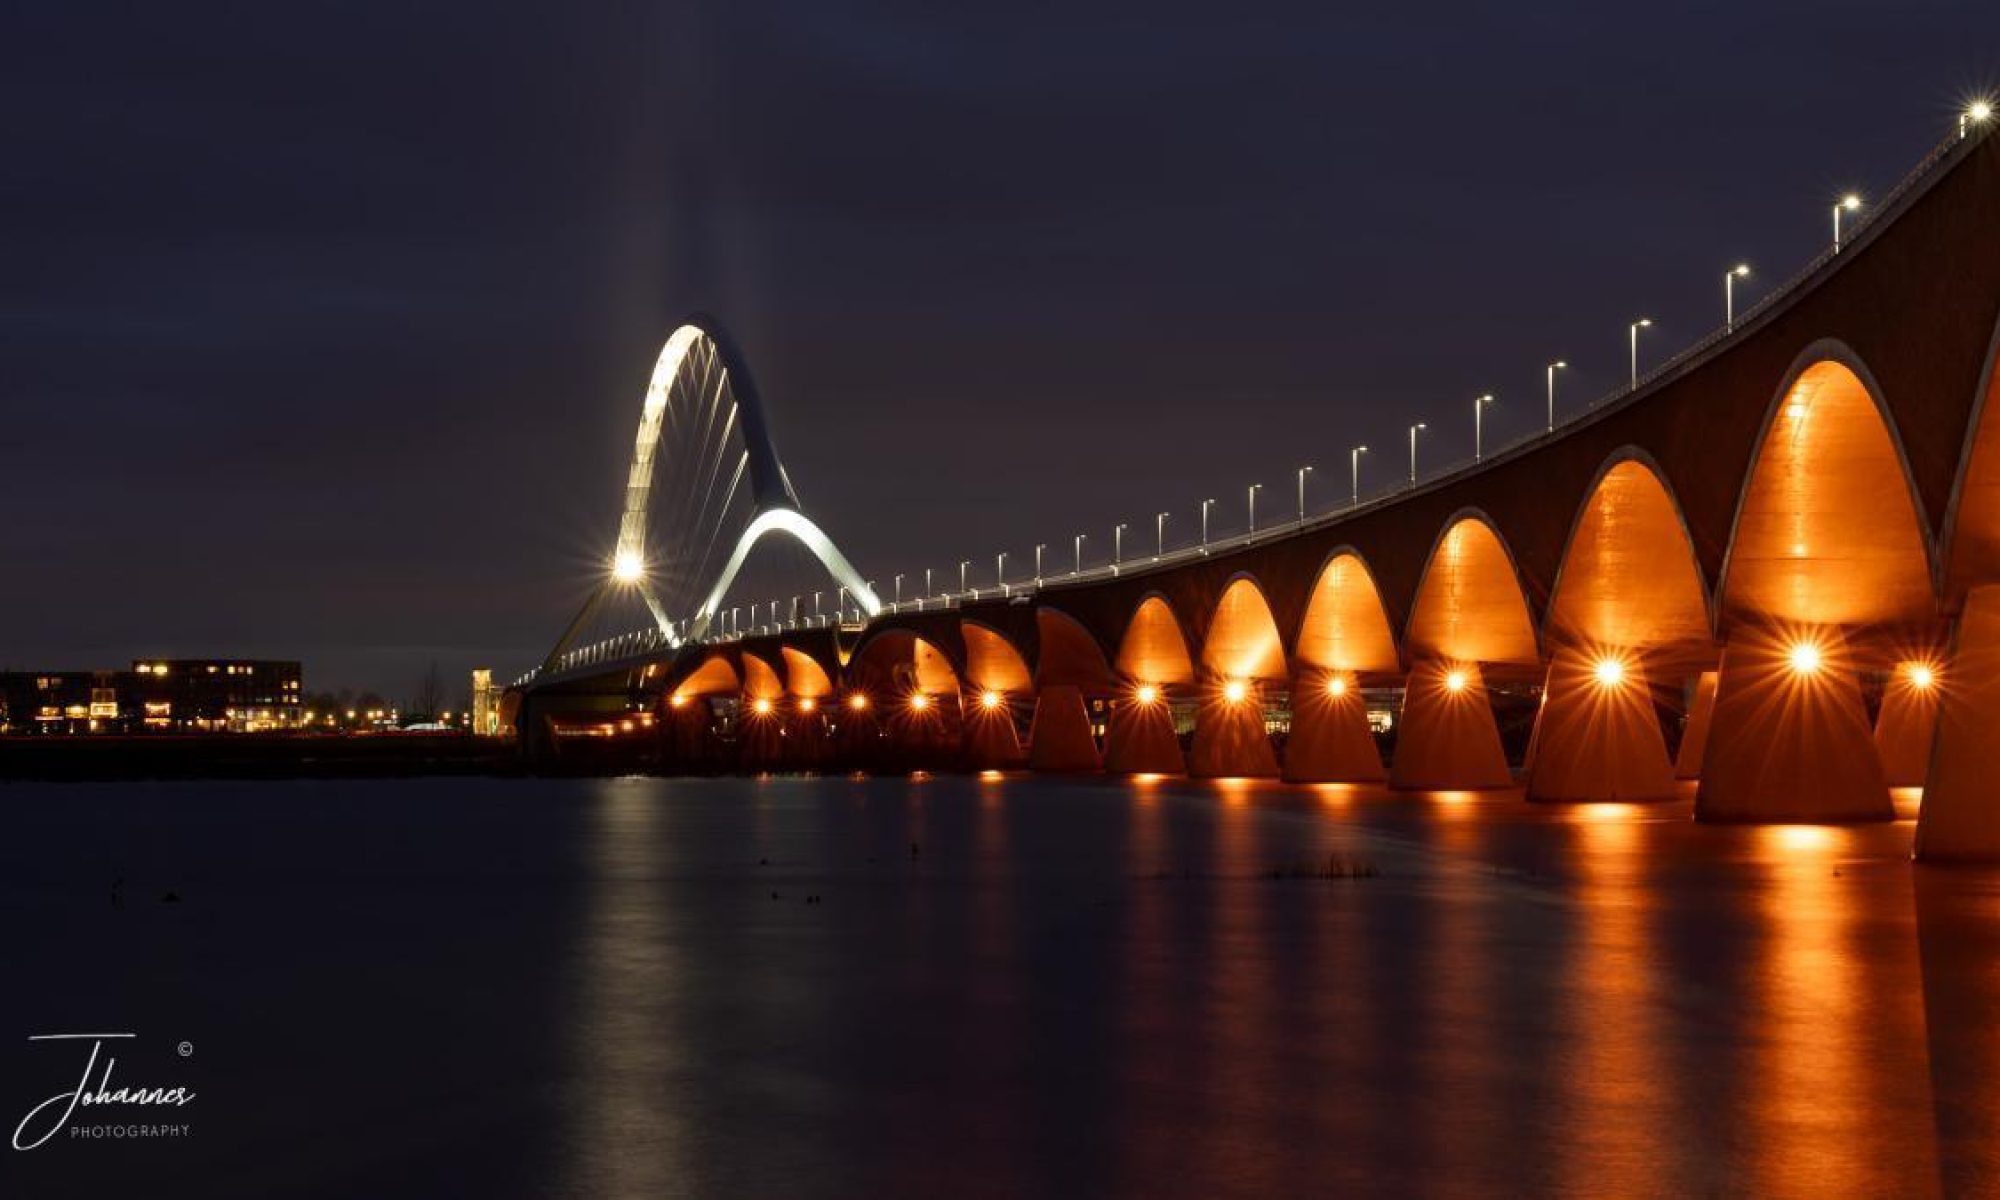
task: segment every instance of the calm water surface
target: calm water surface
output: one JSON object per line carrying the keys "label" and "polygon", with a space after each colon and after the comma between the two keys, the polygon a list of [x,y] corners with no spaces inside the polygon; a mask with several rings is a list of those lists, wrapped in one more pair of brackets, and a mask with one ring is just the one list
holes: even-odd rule
{"label": "calm water surface", "polygon": [[1911,867],[1911,823],[1849,828],[1695,827],[1688,804],[1540,809],[1512,794],[1392,796],[1372,788],[940,779],[426,781],[3,787],[0,896],[8,937],[0,1027],[0,1112],[8,1129],[39,1100],[75,1086],[83,1054],[30,1033],[128,1030],[118,1081],[193,1087],[197,1100],[166,1119],[193,1126],[182,1140],[52,1142],[0,1160],[0,1195],[257,1197],[1275,1195],[1992,1195],[2000,1182],[2000,873]]}

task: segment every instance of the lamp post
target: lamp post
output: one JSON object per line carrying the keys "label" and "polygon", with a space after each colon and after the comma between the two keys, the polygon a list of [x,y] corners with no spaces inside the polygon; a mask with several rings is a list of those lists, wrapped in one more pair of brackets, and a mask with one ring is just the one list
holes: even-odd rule
{"label": "lamp post", "polygon": [[1263,485],[1259,483],[1250,485],[1247,490],[1248,498],[1248,533],[1254,535],[1256,530],[1255,517],[1255,501],[1256,495]]}
{"label": "lamp post", "polygon": [[1035,584],[1038,589],[1041,585],[1043,578],[1043,556],[1046,544],[1037,544],[1034,551],[1035,555]]}
{"label": "lamp post", "polygon": [[1733,331],[1734,319],[1734,301],[1733,296],[1735,281],[1740,278],[1747,278],[1750,274],[1750,269],[1747,264],[1739,264],[1725,273],[1725,331]]}
{"label": "lamp post", "polygon": [[969,560],[961,560],[959,564],[960,578],[960,585],[959,592],[961,599],[968,589],[968,580]]}
{"label": "lamp post", "polygon": [[901,600],[902,582],[904,578],[904,574],[899,573],[893,577],[895,602],[899,607]]}
{"label": "lamp post", "polygon": [[1075,548],[1075,564],[1074,575],[1080,577],[1082,570],[1082,563],[1081,559],[1083,544],[1087,535],[1080,533],[1075,536],[1074,542]]}
{"label": "lamp post", "polygon": [[1475,462],[1481,461],[1483,457],[1483,411],[1495,401],[1494,394],[1488,393],[1477,398],[1474,403],[1475,411]]}
{"label": "lamp post", "polygon": [[1215,502],[1215,498],[1206,498],[1201,503],[1201,523],[1200,546],[1201,552],[1206,556],[1209,533],[1209,509]]}
{"label": "lamp post", "polygon": [[1560,370],[1568,368],[1566,361],[1558,360],[1546,365],[1547,395],[1547,421],[1546,430],[1552,433],[1554,426],[1554,418],[1556,373]]}
{"label": "lamp post", "polygon": [[926,567],[925,570],[925,591],[926,597],[935,597],[933,582],[933,568]]}
{"label": "lamp post", "polygon": [[1159,560],[1164,555],[1164,524],[1169,514],[1165,512],[1156,513],[1156,546],[1155,561]]}
{"label": "lamp post", "polygon": [[1114,550],[1113,575],[1117,574],[1119,566],[1122,562],[1122,534],[1129,525],[1125,523],[1120,523],[1114,527]]}
{"label": "lamp post", "polygon": [[1837,253],[1842,248],[1842,212],[1852,212],[1860,210],[1862,202],[1858,195],[1848,194],[1832,206],[1833,241],[1832,250]]}
{"label": "lamp post", "polygon": [[1359,464],[1360,456],[1368,452],[1368,447],[1362,445],[1351,448],[1350,455],[1351,479],[1351,506],[1358,506],[1359,498]]}
{"label": "lamp post", "polygon": [[1636,388],[1639,376],[1637,356],[1638,334],[1641,329],[1650,327],[1653,323],[1650,318],[1641,318],[1631,323],[1629,330],[1630,366],[1630,386]]}
{"label": "lamp post", "polygon": [[1417,434],[1427,428],[1426,424],[1420,422],[1411,426],[1409,430],[1409,484],[1414,485],[1417,480]]}
{"label": "lamp post", "polygon": [[1306,476],[1312,472],[1313,466],[1308,465],[1298,468],[1297,477],[1298,521],[1302,528],[1306,521],[1305,486]]}
{"label": "lamp post", "polygon": [[1007,554],[1003,551],[996,554],[996,582],[1005,597],[1011,594],[1004,578],[1004,570]]}

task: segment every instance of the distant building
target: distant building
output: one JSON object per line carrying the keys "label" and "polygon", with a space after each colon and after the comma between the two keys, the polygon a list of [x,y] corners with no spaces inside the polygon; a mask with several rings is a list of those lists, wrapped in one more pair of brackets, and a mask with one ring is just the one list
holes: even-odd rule
{"label": "distant building", "polygon": [[494,686],[491,669],[476,669],[472,671],[471,702],[469,725],[470,732],[476,736],[497,736],[500,732],[499,712],[502,689]]}
{"label": "distant building", "polygon": [[129,671],[37,671],[0,673],[0,730],[10,733],[102,733],[155,731],[250,732],[298,728],[301,724],[302,670],[298,661],[223,659],[147,659],[135,661]]}

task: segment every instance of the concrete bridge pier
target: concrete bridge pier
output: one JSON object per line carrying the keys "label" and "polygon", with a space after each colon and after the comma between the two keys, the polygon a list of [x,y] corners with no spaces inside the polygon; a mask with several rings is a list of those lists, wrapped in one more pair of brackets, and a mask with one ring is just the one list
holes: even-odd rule
{"label": "concrete bridge pier", "polygon": [[1713,670],[1700,672],[1674,761],[1674,778],[1682,781],[1698,779],[1701,775],[1714,711],[1719,673]]}
{"label": "concrete bridge pier", "polygon": [[1629,651],[1589,653],[1579,649],[1561,649],[1553,657],[1533,738],[1534,751],[1528,772],[1527,799],[1566,802],[1661,800],[1675,795],[1673,773],[1642,659]]}
{"label": "concrete bridge pier", "polygon": [[1994,763],[2000,760],[2000,583],[1971,587],[1958,626],[1947,678],[1939,680],[1935,738],[1915,840],[1915,856],[1922,861],[2000,861],[2000,787],[1994,782]]}
{"label": "concrete bridge pier", "polygon": [[1015,769],[1025,764],[1028,756],[1021,743],[1011,701],[1001,692],[983,692],[966,703],[964,722],[964,757],[967,768],[972,770]]}
{"label": "concrete bridge pier", "polygon": [[1390,772],[1390,787],[1402,790],[1461,790],[1505,788],[1514,785],[1479,664],[1426,660],[1414,664],[1408,678],[1396,750]]}
{"label": "concrete bridge pier", "polygon": [[1935,659],[1927,658],[1901,662],[1886,681],[1876,721],[1874,741],[1889,787],[1918,787],[1924,784],[1930,761],[1940,701],[1940,690]]}
{"label": "concrete bridge pier", "polygon": [[1292,725],[1284,759],[1284,779],[1295,782],[1380,783],[1388,777],[1367,722],[1365,702],[1357,679],[1349,672],[1306,669],[1295,675],[1292,697]]}
{"label": "concrete bridge pier", "polygon": [[1086,700],[1079,686],[1052,683],[1041,688],[1036,700],[1029,738],[1029,764],[1032,769],[1045,772],[1094,772],[1101,769],[1100,755],[1092,732]]}
{"label": "concrete bridge pier", "polygon": [[1204,672],[1193,740],[1187,763],[1188,774],[1198,778],[1248,777],[1277,778],[1280,773],[1276,754],[1267,731],[1262,681],[1214,676]]}
{"label": "concrete bridge pier", "polygon": [[1723,649],[1713,717],[1695,806],[1698,821],[1826,822],[1894,819],[1894,808],[1866,714],[1857,673],[1843,636],[1833,627],[1780,629],[1773,627],[1741,630]]}
{"label": "concrete bridge pier", "polygon": [[1142,774],[1183,775],[1188,773],[1188,766],[1175,729],[1172,706],[1163,690],[1150,685],[1139,685],[1113,701],[1108,718],[1104,762],[1105,771],[1117,774]]}

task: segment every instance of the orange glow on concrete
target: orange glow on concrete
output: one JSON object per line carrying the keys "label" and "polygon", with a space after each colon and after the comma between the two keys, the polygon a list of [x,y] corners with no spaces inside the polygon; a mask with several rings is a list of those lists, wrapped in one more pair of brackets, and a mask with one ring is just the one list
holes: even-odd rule
{"label": "orange glow on concrete", "polygon": [[1935,690],[1938,702],[1934,743],[1915,837],[1917,858],[1934,861],[2000,859],[2000,808],[1993,803],[1993,764],[2000,759],[2000,583],[1971,587],[1960,617],[1952,656],[1950,686]]}
{"label": "orange glow on concrete", "polygon": [[677,693],[690,696],[731,694],[742,691],[742,681],[728,659],[720,655],[714,655],[702,662],[697,669],[684,678],[676,689]]}
{"label": "orange glow on concrete", "polygon": [[1874,731],[1874,743],[1888,783],[1893,788],[1921,787],[1928,772],[1940,700],[1937,668],[1927,662],[1905,662],[1885,683]]}
{"label": "orange glow on concrete", "polygon": [[1258,689],[1246,680],[1228,680],[1218,685],[1212,682],[1203,689],[1188,757],[1188,774],[1203,778],[1271,778],[1280,775],[1277,757],[1266,728],[1262,699]]}
{"label": "orange glow on concrete", "polygon": [[958,675],[953,671],[947,658],[939,649],[927,641],[920,638],[915,640],[912,650],[917,689],[922,692],[933,693],[953,693],[959,690]]}
{"label": "orange glow on concrete", "polygon": [[1534,627],[1510,556],[1494,530],[1479,518],[1466,517],[1453,524],[1439,541],[1426,569],[1411,612],[1405,648],[1412,659],[1540,664],[1540,654]]}
{"label": "orange glow on concrete", "polygon": [[1711,642],[1705,594],[1693,548],[1671,494],[1652,468],[1637,460],[1620,461],[1603,475],[1580,514],[1564,556],[1546,620],[1550,640],[1563,644],[1644,648],[1653,652],[1686,647],[1708,653]]}
{"label": "orange glow on concrete", "polygon": [[1102,695],[1112,691],[1115,685],[1114,675],[1103,648],[1094,636],[1072,617],[1053,608],[1041,607],[1036,610],[1036,623],[1039,646],[1036,659],[1034,682],[1037,687],[1056,686],[1074,686],[1087,694]]}
{"label": "orange glow on concrete", "polygon": [[[1825,821],[1890,819],[1894,816],[1883,769],[1874,747],[1857,676],[1836,630],[1741,630],[1725,648],[1719,673],[1715,709],[1696,799],[1696,819],[1711,821]],[[1808,643],[1819,650],[1817,665],[1810,671],[1799,670],[1795,651]]]}
{"label": "orange glow on concrete", "polygon": [[1237,679],[1281,680],[1288,676],[1280,635],[1269,606],[1259,586],[1245,577],[1231,582],[1219,600],[1203,641],[1201,663],[1210,671]]}
{"label": "orange glow on concrete", "polygon": [[1385,607],[1374,580],[1362,560],[1353,553],[1339,554],[1322,571],[1312,593],[1299,632],[1296,655],[1301,666],[1344,671],[1395,671],[1399,665],[1394,636]]}
{"label": "orange glow on concrete", "polygon": [[1766,433],[1745,489],[1731,544],[1721,603],[1725,630],[1747,621],[1847,627],[1929,620],[1935,611],[1921,522],[1891,433],[1863,382],[1844,364],[1823,360],[1802,372]]}
{"label": "orange glow on concrete", "polygon": [[1673,798],[1676,791],[1663,733],[1639,661],[1564,649],[1553,660],[1534,732],[1532,760],[1527,778],[1529,799],[1558,802],[1645,801]]}
{"label": "orange glow on concrete", "polygon": [[746,653],[742,655],[744,693],[754,700],[775,700],[783,696],[786,688],[777,671],[766,661],[757,655]]}
{"label": "orange glow on concrete", "polygon": [[[1513,782],[1479,668],[1475,665],[1425,662],[1414,667],[1407,683],[1398,740],[1390,772],[1390,787],[1404,790],[1505,788]],[[1466,683],[1460,690],[1450,690],[1444,682],[1451,673],[1463,674]]]}
{"label": "orange glow on concrete", "polygon": [[782,647],[782,659],[785,669],[788,689],[793,695],[814,699],[822,699],[832,694],[834,689],[826,669],[812,656],[792,647]]}
{"label": "orange glow on concrete", "polygon": [[1164,685],[1193,683],[1195,678],[1194,668],[1180,624],[1166,602],[1158,596],[1151,596],[1141,602],[1126,629],[1115,664],[1119,673],[1128,678],[1146,679]]}
{"label": "orange glow on concrete", "polygon": [[1104,766],[1107,771],[1120,774],[1161,776],[1185,774],[1187,769],[1170,706],[1159,702],[1114,704],[1109,718],[1104,751]]}
{"label": "orange glow on concrete", "polygon": [[1304,674],[1295,682],[1291,731],[1284,750],[1284,778],[1291,781],[1325,783],[1382,782],[1387,775],[1368,725],[1364,696],[1343,674],[1334,673],[1319,682]]}
{"label": "orange glow on concrete", "polygon": [[1043,685],[1037,696],[1029,738],[1029,765],[1038,771],[1061,772],[1091,772],[1100,768],[1099,754],[1092,732],[1088,710],[1081,688],[1066,684]]}
{"label": "orange glow on concrete", "polygon": [[1012,711],[1004,695],[997,690],[989,689],[979,695],[977,709],[969,715],[964,732],[964,752],[967,765],[973,768],[1015,768],[1027,762],[1027,755],[1021,742]]}
{"label": "orange glow on concrete", "polygon": [[1791,852],[1810,852],[1823,851],[1833,846],[1835,840],[1834,831],[1827,827],[1815,825],[1779,825],[1771,827],[1770,836],[1780,847]]}
{"label": "orange glow on concrete", "polygon": [[968,621],[960,623],[966,651],[966,677],[976,687],[989,692],[1025,692],[1031,688],[1030,672],[1024,658],[1002,635],[980,624]]}

